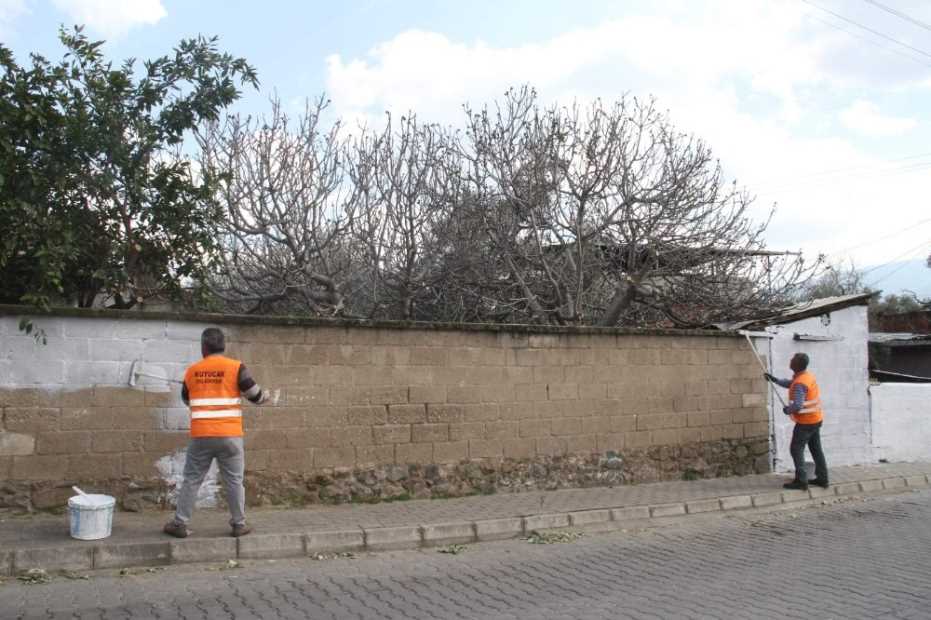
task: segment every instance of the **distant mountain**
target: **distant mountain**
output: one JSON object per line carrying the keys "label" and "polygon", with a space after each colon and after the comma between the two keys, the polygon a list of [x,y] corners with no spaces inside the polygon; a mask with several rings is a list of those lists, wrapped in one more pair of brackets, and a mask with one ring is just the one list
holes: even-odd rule
{"label": "distant mountain", "polygon": [[871,288],[882,290],[883,294],[900,294],[907,291],[915,292],[920,298],[931,298],[931,270],[927,267],[925,259],[917,259],[892,263],[880,267],[874,266],[863,267],[865,283]]}

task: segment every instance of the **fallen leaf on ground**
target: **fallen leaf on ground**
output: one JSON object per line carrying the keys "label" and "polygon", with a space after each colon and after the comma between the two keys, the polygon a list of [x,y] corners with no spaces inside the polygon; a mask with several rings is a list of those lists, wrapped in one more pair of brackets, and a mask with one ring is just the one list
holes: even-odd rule
{"label": "fallen leaf on ground", "polygon": [[544,532],[532,531],[524,540],[531,544],[546,544],[569,543],[581,538],[583,534],[580,532],[565,531],[559,532]]}
{"label": "fallen leaf on ground", "polygon": [[468,549],[465,545],[459,544],[453,544],[445,547],[442,547],[437,550],[440,553],[456,555],[464,552]]}
{"label": "fallen leaf on ground", "polygon": [[323,561],[327,560],[344,559],[354,559],[357,557],[355,553],[351,552],[339,552],[337,553],[317,553],[311,556],[313,560]]}
{"label": "fallen leaf on ground", "polygon": [[51,582],[51,578],[45,570],[40,568],[34,568],[26,571],[17,577],[17,579],[29,585],[43,584]]}

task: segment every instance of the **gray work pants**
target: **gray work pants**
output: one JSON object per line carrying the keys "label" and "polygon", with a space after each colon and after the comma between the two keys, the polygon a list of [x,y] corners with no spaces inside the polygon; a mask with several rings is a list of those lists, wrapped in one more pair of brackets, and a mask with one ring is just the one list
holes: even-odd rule
{"label": "gray work pants", "polygon": [[207,473],[214,458],[216,458],[226,491],[231,516],[230,525],[241,525],[245,523],[245,499],[243,483],[244,471],[244,450],[242,437],[208,437],[191,439],[188,446],[183,475],[183,483],[177,501],[175,520],[180,523],[188,524],[192,516],[198,491]]}

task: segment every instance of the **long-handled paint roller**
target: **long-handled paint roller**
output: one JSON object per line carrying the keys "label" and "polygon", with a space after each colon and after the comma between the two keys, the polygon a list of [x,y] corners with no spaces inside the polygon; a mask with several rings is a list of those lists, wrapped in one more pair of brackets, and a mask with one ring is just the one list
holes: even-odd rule
{"label": "long-handled paint roller", "polygon": [[132,388],[136,386],[138,377],[146,377],[179,384],[183,384],[183,381],[177,379],[173,379],[149,373],[144,372],[139,368],[142,368],[142,362],[136,360],[132,362],[130,371],[129,384]]}
{"label": "long-handled paint roller", "polygon": [[[737,333],[745,337],[754,354],[754,357],[765,374],[770,374],[768,369],[764,365],[757,350],[756,349],[750,336],[750,332],[743,330],[738,330]],[[773,386],[773,390],[783,407],[787,406],[779,392]]]}

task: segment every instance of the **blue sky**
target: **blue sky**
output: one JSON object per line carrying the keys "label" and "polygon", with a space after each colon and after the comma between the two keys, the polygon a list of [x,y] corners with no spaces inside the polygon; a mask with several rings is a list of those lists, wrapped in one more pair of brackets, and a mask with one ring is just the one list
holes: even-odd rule
{"label": "blue sky", "polygon": [[76,18],[82,13],[64,8],[70,5],[102,6],[124,4],[122,0],[85,3],[47,0],[0,0],[0,17],[6,11],[9,17],[0,19],[0,38],[20,56],[36,50],[52,58],[60,55],[57,26],[85,23],[90,36],[106,39],[108,54],[113,58],[149,58],[166,53],[177,40],[199,34],[220,36],[222,49],[244,56],[259,69],[263,94],[247,94],[246,108],[263,111],[265,95],[276,89],[284,100],[317,95],[327,90],[327,57],[336,54],[348,59],[364,57],[372,48],[408,30],[442,33],[454,40],[473,42],[479,40],[498,47],[517,46],[551,38],[569,29],[594,25],[603,19],[622,14],[616,1],[586,1],[586,11],[577,11],[571,3],[555,2],[542,3],[531,0],[457,2],[444,0],[396,2],[385,0],[364,0],[340,2],[274,0],[270,2],[201,0],[144,2],[138,4],[163,7],[164,15],[148,24],[145,9],[139,9],[139,21],[101,19],[98,26]]}
{"label": "blue sky", "polygon": [[[777,211],[768,233],[769,246],[870,265],[931,254],[931,122],[931,25],[931,2],[919,0],[829,0],[677,0],[640,2],[582,0],[412,1],[364,0],[342,2],[166,0],[0,0],[0,39],[23,59],[30,50],[61,57],[55,34],[59,24],[85,23],[91,36],[105,38],[111,58],[150,58],[167,52],[180,38],[200,34],[221,36],[221,48],[249,59],[258,69],[263,90],[249,94],[235,108],[243,113],[262,113],[273,90],[292,109],[325,91],[333,100],[333,112],[347,119],[377,119],[384,110],[416,110],[423,119],[458,124],[463,102],[478,106],[500,95],[510,84],[533,83],[546,101],[612,99],[624,94],[657,97],[679,128],[707,139],[729,174],[758,196],[755,214],[762,218],[775,202]],[[921,24],[893,15],[884,6]]]}

